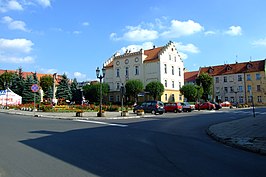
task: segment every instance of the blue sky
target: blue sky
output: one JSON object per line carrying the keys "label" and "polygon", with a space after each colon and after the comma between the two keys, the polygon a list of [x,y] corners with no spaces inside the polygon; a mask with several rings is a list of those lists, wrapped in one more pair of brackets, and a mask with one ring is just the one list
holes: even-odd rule
{"label": "blue sky", "polygon": [[226,63],[243,62],[251,60],[260,60],[266,58],[266,0],[203,0],[199,1],[187,0],[170,0],[166,1],[160,0],[123,1],[119,0],[106,1],[100,0],[95,1],[85,0],[0,0],[0,69],[16,69],[20,67],[25,71],[36,71],[42,73],[56,73],[61,74],[66,73],[70,79],[76,78],[80,81],[96,79],[95,73],[96,67],[101,65],[116,52],[123,53],[127,48],[133,51],[142,48],[147,49],[153,46],[162,46],[167,44],[170,40],[176,43],[176,47],[183,59],[185,67],[190,71],[197,70],[201,66],[217,65]]}

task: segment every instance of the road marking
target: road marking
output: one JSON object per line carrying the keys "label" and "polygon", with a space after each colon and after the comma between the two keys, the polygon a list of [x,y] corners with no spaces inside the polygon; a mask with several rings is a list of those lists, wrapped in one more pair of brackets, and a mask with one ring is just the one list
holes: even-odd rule
{"label": "road marking", "polygon": [[74,120],[76,121],[89,123],[98,124],[111,126],[126,127],[129,125],[120,124],[110,123],[97,121],[85,120]]}

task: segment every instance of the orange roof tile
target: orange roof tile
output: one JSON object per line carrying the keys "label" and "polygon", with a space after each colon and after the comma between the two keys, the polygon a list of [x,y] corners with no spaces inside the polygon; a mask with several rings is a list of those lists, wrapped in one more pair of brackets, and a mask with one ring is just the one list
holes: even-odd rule
{"label": "orange roof tile", "polygon": [[194,82],[196,79],[198,75],[199,71],[193,71],[189,72],[185,72],[184,75],[184,82]]}
{"label": "orange roof tile", "polygon": [[106,64],[105,68],[109,68],[113,67],[113,65],[114,61],[112,61],[107,65]]}
{"label": "orange roof tile", "polygon": [[[40,78],[44,76],[48,76],[46,75],[53,77],[53,74],[46,74],[36,73],[37,75],[38,80],[40,81]],[[35,73],[33,72],[22,72],[22,77],[25,78],[28,76],[32,75]],[[15,73],[19,71],[15,70],[1,70],[0,68],[0,75],[6,72],[10,72]],[[56,80],[57,84],[59,83],[62,77],[61,75],[57,75],[57,76]]]}
{"label": "orange roof tile", "polygon": [[158,61],[158,55],[161,50],[163,47],[160,47],[151,49],[147,50],[144,50],[144,54],[147,56],[144,61],[145,62]]}
{"label": "orange roof tile", "polygon": [[241,63],[229,64],[214,66],[200,68],[200,73],[207,73],[212,76],[220,75],[224,75],[240,73],[256,72],[265,70],[265,60],[258,60],[260,61],[255,61],[245,62]]}

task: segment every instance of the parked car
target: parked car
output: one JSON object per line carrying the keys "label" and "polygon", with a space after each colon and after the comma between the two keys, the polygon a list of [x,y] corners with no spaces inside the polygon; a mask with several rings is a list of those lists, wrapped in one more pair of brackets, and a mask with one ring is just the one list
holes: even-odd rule
{"label": "parked car", "polygon": [[226,102],[222,102],[221,105],[223,107],[231,107],[233,105],[228,101],[224,101]]}
{"label": "parked car", "polygon": [[218,110],[222,108],[221,104],[220,104],[216,102],[212,101],[209,103],[211,103],[215,105],[215,110]]}
{"label": "parked car", "polygon": [[140,105],[136,105],[133,109],[134,114],[137,110],[144,110],[145,114],[146,113],[158,114],[156,113],[163,114],[165,112],[164,105],[164,103],[160,101],[148,101],[144,102]]}
{"label": "parked car", "polygon": [[174,113],[180,112],[178,113],[182,112],[182,104],[180,102],[176,102],[174,103],[165,103],[164,106],[165,112],[176,112]]}
{"label": "parked car", "polygon": [[190,112],[195,109],[195,106],[194,105],[190,105],[188,102],[184,102],[180,104],[182,104],[182,111],[185,112]]}
{"label": "parked car", "polygon": [[198,110],[205,110],[203,109],[211,110],[215,109],[215,105],[209,102],[206,102],[202,103],[198,104],[198,102],[195,106],[195,109]]}

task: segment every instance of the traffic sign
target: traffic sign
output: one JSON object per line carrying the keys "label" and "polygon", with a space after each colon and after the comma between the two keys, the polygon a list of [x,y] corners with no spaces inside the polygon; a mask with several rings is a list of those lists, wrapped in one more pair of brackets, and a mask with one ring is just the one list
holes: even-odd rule
{"label": "traffic sign", "polygon": [[39,86],[37,84],[33,84],[31,87],[32,92],[38,92],[39,90]]}

